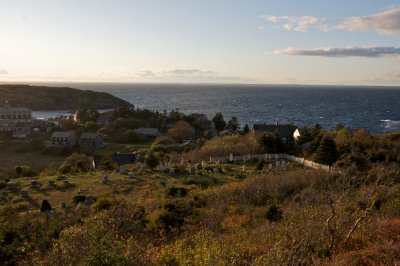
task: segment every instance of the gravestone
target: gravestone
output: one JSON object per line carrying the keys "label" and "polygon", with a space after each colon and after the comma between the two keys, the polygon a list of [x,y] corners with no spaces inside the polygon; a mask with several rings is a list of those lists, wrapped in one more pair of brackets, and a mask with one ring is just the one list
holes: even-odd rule
{"label": "gravestone", "polygon": [[58,176],[57,179],[57,181],[61,181],[66,179],[66,177],[64,176]]}
{"label": "gravestone", "polygon": [[67,180],[63,180],[63,184],[64,186],[68,186],[69,185],[69,181]]}
{"label": "gravestone", "polygon": [[17,183],[13,182],[9,181],[11,182],[7,182],[7,188],[9,189],[13,189],[17,188]]}
{"label": "gravestone", "polygon": [[94,203],[94,200],[93,196],[89,195],[86,195],[85,200],[85,202],[84,203],[88,205]]}
{"label": "gravestone", "polygon": [[273,166],[272,163],[270,163],[268,168],[271,170],[272,168],[273,170]]}
{"label": "gravestone", "polygon": [[38,184],[37,180],[30,180],[30,186],[33,187],[37,187],[38,185]]}
{"label": "gravestone", "polygon": [[20,192],[20,196],[23,197],[27,197],[28,195],[28,191],[22,190]]}
{"label": "gravestone", "polygon": [[80,193],[84,192],[88,192],[91,190],[88,188],[80,188],[79,192],[82,192]]}
{"label": "gravestone", "polygon": [[119,173],[121,174],[125,174],[126,172],[126,167],[124,165],[120,165],[122,166],[119,166]]}
{"label": "gravestone", "polygon": [[160,171],[164,171],[165,169],[165,165],[164,167],[163,163],[160,163],[159,165],[159,169]]}
{"label": "gravestone", "polygon": [[194,175],[196,170],[195,167],[191,167],[190,169],[190,173],[193,175]]}
{"label": "gravestone", "polygon": [[54,186],[55,184],[54,180],[49,180],[48,182],[48,186]]}
{"label": "gravestone", "polygon": [[106,174],[103,178],[102,182],[105,184],[109,182],[109,178]]}
{"label": "gravestone", "polygon": [[144,165],[143,164],[139,164],[139,173],[143,173],[144,171]]}
{"label": "gravestone", "polygon": [[281,166],[283,169],[286,165],[284,160],[282,160],[281,165]]}
{"label": "gravestone", "polygon": [[201,170],[202,169],[202,165],[203,164],[200,163],[196,164],[196,168],[197,170]]}
{"label": "gravestone", "polygon": [[246,165],[243,165],[242,170],[244,173],[246,170]]}
{"label": "gravestone", "polygon": [[169,174],[175,174],[175,169],[171,167],[170,169],[169,167]]}
{"label": "gravestone", "polygon": [[234,157],[232,153],[230,155],[230,160],[229,158],[230,162],[232,162],[234,161]]}
{"label": "gravestone", "polygon": [[277,154],[275,154],[275,159],[278,160],[279,159],[279,155]]}
{"label": "gravestone", "polygon": [[130,172],[129,171],[128,176],[130,179],[134,178],[134,173],[133,172]]}
{"label": "gravestone", "polygon": [[67,206],[65,202],[62,202],[61,205],[61,209],[66,209]]}
{"label": "gravestone", "polygon": [[276,167],[279,168],[280,166],[280,161],[276,161]]}

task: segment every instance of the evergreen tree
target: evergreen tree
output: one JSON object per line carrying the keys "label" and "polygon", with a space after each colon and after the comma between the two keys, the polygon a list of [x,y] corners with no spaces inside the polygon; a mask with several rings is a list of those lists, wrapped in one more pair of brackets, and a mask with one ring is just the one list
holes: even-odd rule
{"label": "evergreen tree", "polygon": [[244,128],[243,126],[243,133],[246,134],[250,132],[250,128],[249,128],[248,124],[245,124]]}
{"label": "evergreen tree", "polygon": [[226,123],[221,112],[220,112],[216,113],[216,114],[212,120],[214,123],[216,130],[220,131],[224,129],[226,127]]}
{"label": "evergreen tree", "polygon": [[338,153],[337,151],[335,141],[330,137],[327,136],[323,137],[315,153],[314,154],[314,160],[319,163],[331,166],[338,158]]}

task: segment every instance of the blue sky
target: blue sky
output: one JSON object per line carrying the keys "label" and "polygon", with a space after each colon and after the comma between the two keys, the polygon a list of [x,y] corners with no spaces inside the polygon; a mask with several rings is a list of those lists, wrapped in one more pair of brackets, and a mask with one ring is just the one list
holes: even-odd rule
{"label": "blue sky", "polygon": [[80,1],[46,0],[0,0],[0,82],[15,81],[171,82],[326,84],[400,85],[400,5],[399,1],[371,0],[303,0],[263,0],[141,0],[115,0],[111,1],[91,0]]}

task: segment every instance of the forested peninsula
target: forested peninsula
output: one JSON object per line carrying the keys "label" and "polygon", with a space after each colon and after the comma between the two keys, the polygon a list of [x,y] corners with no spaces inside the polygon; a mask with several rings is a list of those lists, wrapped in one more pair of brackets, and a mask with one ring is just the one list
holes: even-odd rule
{"label": "forested peninsula", "polygon": [[5,103],[6,101],[14,107],[26,107],[35,111],[42,110],[71,110],[87,108],[98,109],[112,109],[120,107],[129,107],[133,105],[130,103],[105,92],[98,92],[87,90],[82,90],[66,87],[31,86],[29,85],[0,85],[0,102]]}

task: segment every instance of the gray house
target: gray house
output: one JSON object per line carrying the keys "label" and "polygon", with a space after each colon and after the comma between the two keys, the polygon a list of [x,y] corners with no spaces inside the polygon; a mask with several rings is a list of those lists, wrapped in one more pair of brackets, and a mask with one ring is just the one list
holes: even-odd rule
{"label": "gray house", "polygon": [[74,132],[70,131],[57,131],[52,134],[49,147],[73,147],[76,143],[76,137]]}
{"label": "gray house", "polygon": [[152,139],[159,137],[161,134],[158,128],[139,128],[134,130],[135,133],[140,136],[143,137],[147,138]]}
{"label": "gray house", "polygon": [[101,137],[98,133],[91,133],[85,132],[84,134],[83,132],[79,139],[80,150],[83,151],[93,151],[99,148],[100,148],[104,147],[104,143]]}

